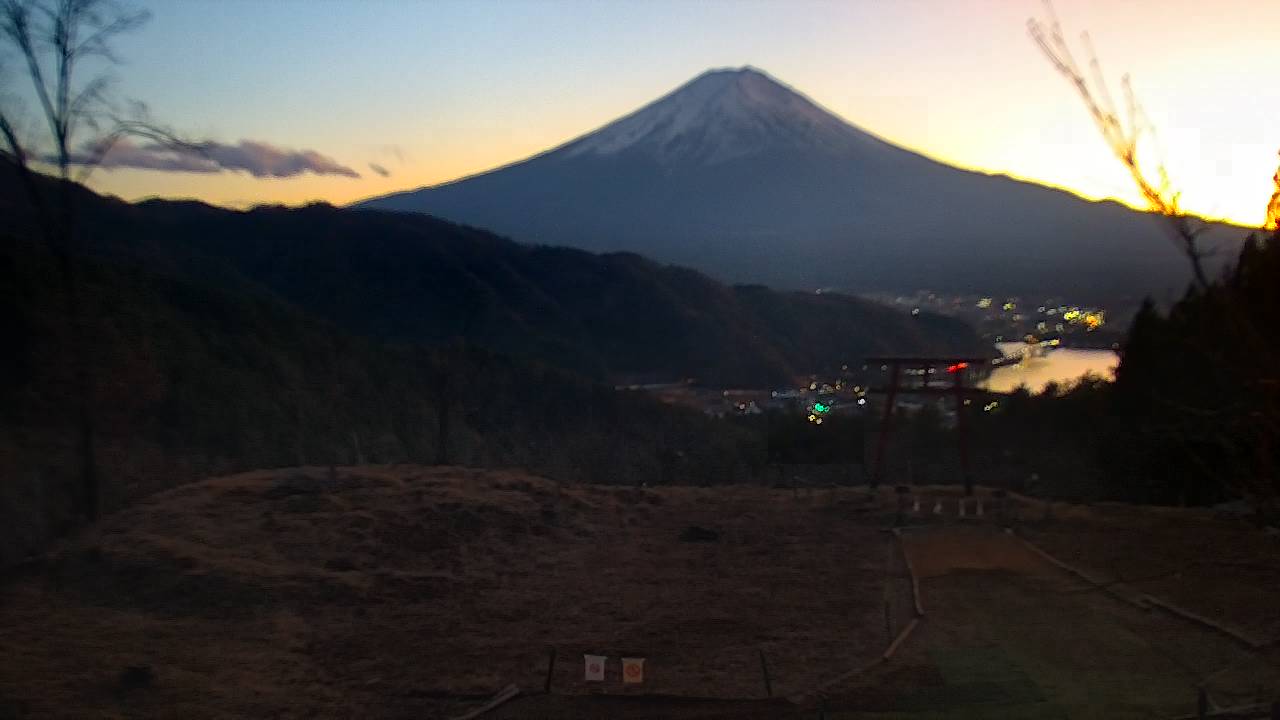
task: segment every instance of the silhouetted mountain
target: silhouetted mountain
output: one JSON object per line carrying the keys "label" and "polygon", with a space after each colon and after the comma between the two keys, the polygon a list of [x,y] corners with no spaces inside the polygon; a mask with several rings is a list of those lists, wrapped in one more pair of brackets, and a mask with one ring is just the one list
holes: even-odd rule
{"label": "silhouetted mountain", "polygon": [[[756,286],[727,287],[691,270],[657,264],[632,254],[595,255],[580,250],[522,245],[483,231],[413,214],[341,210],[322,204],[294,210],[266,207],[240,213],[195,203],[152,201],[134,205],[87,195],[82,203],[86,242],[98,256],[246,295],[278,298],[311,315],[334,322],[350,332],[378,339],[440,344],[459,337],[480,346],[578,371],[602,380],[696,378],[712,383],[761,386],[858,362],[868,354],[985,350],[969,327],[956,320],[927,314],[914,318],[865,300],[835,294],[783,293]],[[32,232],[0,221],[0,231]],[[21,212],[8,216],[19,224]]]}
{"label": "silhouetted mountain", "polygon": [[[1109,202],[1093,203],[1066,192],[1016,180],[957,169],[893,145],[851,125],[758,70],[747,68],[707,72],[666,96],[609,125],[532,158],[457,181],[368,200],[358,206],[422,212],[491,229],[523,241],[573,246],[599,252],[625,250],[702,270],[718,278],[796,288],[837,287],[861,291],[929,288],[960,291],[1123,296],[1182,291],[1189,279],[1186,264],[1152,216]],[[1216,242],[1234,242],[1244,234],[1220,226],[1212,234]]]}

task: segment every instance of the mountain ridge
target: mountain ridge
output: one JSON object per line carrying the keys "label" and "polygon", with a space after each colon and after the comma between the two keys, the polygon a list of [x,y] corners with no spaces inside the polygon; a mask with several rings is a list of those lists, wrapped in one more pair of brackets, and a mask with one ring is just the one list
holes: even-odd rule
{"label": "mountain ridge", "polygon": [[[832,371],[872,353],[985,350],[970,327],[939,315],[915,318],[869,301],[840,295],[774,291],[761,287],[727,286],[691,269],[656,262],[632,253],[595,254],[579,249],[521,244],[487,231],[419,215],[338,209],[321,203],[296,209],[269,206],[247,211],[224,210],[197,203],[160,201],[131,204],[98,196],[80,187],[82,226],[92,229],[91,254],[118,264],[134,266],[248,296],[270,297],[363,337],[395,342],[446,344],[458,338],[493,351],[566,369],[600,380],[698,378],[710,384],[760,386],[787,382],[797,375]],[[0,231],[33,238],[34,220],[19,202],[0,221]]]}
{"label": "mountain ridge", "polygon": [[[728,282],[752,282],[787,288],[840,287],[860,291],[932,289],[990,293],[1086,293],[1136,302],[1143,294],[1179,294],[1189,280],[1184,260],[1162,235],[1158,216],[1001,174],[958,168],[895,144],[846,121],[773,77],[751,67],[707,72],[621,118],[528,158],[449,182],[365,200],[352,207],[422,212],[488,229],[524,241],[572,246],[599,252],[631,250],[662,261],[693,267]],[[1208,237],[1212,245],[1235,245],[1245,230],[1216,224]]]}

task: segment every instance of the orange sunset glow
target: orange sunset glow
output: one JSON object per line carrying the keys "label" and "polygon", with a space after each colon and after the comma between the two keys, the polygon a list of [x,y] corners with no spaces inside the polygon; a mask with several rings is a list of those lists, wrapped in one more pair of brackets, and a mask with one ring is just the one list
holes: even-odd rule
{"label": "orange sunset glow", "polygon": [[[841,117],[881,137],[948,163],[1065,188],[1090,199],[1114,199],[1141,207],[1137,192],[1107,152],[1074,93],[1039,54],[1026,32],[1026,19],[1045,15],[1041,3],[995,0],[936,3],[917,1],[894,3],[650,3],[601,7],[579,2],[515,4],[515,13],[498,4],[426,3],[405,8],[412,20],[394,23],[355,4],[329,8],[353,34],[328,38],[340,48],[358,36],[385,36],[394,56],[376,64],[358,55],[303,46],[286,48],[295,62],[260,73],[283,48],[256,45],[253,27],[233,23],[236,4],[219,23],[219,43],[202,50],[182,87],[161,82],[134,93],[184,131],[221,137],[286,136],[357,167],[362,178],[308,176],[267,181],[242,174],[188,175],[126,170],[99,173],[94,186],[125,197],[190,197],[233,206],[322,200],[339,205],[395,190],[434,185],[522,159],[584,134],[672,89],[707,68],[748,63],[765,70]],[[1057,11],[1072,38],[1087,29],[1114,87],[1127,72],[1158,134],[1150,146],[1163,157],[1187,210],[1251,226],[1262,222],[1280,136],[1280,95],[1263,90],[1270,86],[1280,5],[1242,0],[1210,4],[1193,1],[1120,3],[1087,0],[1060,4]],[[131,69],[149,76],[186,53],[201,3],[186,3],[156,14],[155,21],[136,37]],[[462,16],[486,19],[494,31],[461,38],[436,37],[445,20]],[[572,57],[554,48],[549,28],[562,18],[586,34]],[[661,21],[669,40],[658,49],[636,28]],[[210,98],[236,97],[238,82],[256,93],[235,106],[212,104]],[[694,43],[706,26],[733,29]],[[370,160],[392,171],[386,178],[366,169]],[[237,46],[234,60],[218,48]]]}

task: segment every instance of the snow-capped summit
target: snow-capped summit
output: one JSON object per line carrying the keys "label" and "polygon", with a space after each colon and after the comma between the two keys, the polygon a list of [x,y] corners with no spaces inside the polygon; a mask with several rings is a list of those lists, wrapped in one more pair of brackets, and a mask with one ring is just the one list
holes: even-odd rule
{"label": "snow-capped summit", "polygon": [[526,242],[573,246],[596,251],[633,251],[667,262],[691,266],[722,279],[797,288],[832,287],[896,291],[926,288],[964,292],[1140,298],[1144,293],[1181,290],[1187,279],[1185,263],[1151,218],[1114,203],[1092,203],[1065,192],[1007,178],[960,170],[890,143],[854,126],[758,69],[747,67],[708,71],[627,116],[535,156],[468,178],[364,201],[360,207],[423,212],[492,230]]}
{"label": "snow-capped summit", "polygon": [[664,163],[681,162],[716,163],[778,146],[838,153],[880,142],[845,122],[802,95],[755,68],[748,66],[736,69],[712,69],[637,111],[558,149],[567,157],[617,154],[631,150],[644,152]]}

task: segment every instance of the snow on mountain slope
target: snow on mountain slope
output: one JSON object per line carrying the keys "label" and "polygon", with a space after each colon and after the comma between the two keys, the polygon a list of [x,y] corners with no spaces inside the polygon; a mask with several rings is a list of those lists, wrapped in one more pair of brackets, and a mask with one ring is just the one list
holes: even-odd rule
{"label": "snow on mountain slope", "polygon": [[621,119],[560,148],[565,157],[614,155],[627,151],[646,152],[663,163],[686,162],[713,164],[756,152],[763,147],[789,146],[793,149],[843,153],[862,148],[888,148],[884,143],[844,122],[805,97],[784,86],[757,69],[748,66],[740,69],[713,70],[701,75],[667,95]]}

